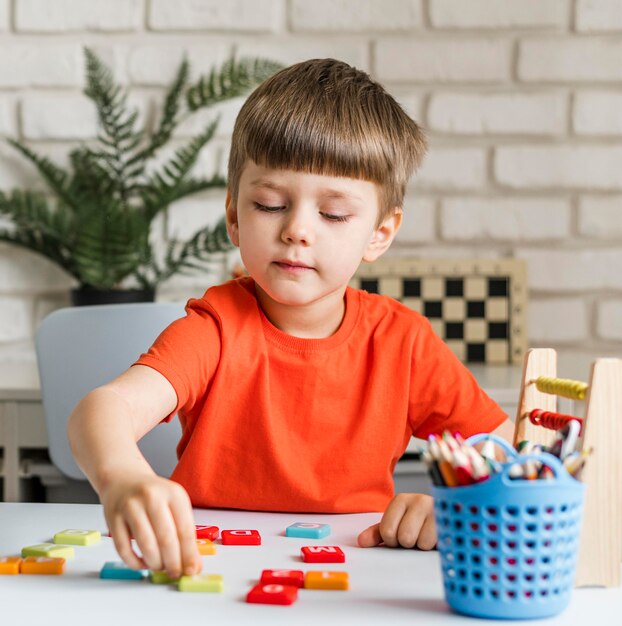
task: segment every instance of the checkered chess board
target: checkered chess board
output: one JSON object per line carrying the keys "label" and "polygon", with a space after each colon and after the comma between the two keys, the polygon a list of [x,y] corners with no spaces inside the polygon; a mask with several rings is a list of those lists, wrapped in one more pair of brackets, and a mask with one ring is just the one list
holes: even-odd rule
{"label": "checkered chess board", "polygon": [[350,284],[354,287],[395,298],[410,308],[423,314],[429,319],[435,331],[447,344],[461,361],[475,363],[520,363],[526,348],[525,320],[527,295],[525,266],[522,261],[514,259],[491,260],[487,259],[468,260],[464,259],[404,259],[394,258],[361,265]]}

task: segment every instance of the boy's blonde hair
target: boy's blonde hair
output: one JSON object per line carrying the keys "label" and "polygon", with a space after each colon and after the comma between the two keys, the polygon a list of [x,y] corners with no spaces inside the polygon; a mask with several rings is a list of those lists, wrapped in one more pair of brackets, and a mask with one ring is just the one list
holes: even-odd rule
{"label": "boy's blonde hair", "polygon": [[426,140],[421,128],[407,115],[390,94],[367,74],[343,62],[332,59],[315,59],[296,64],[282,70],[266,80],[251,94],[239,112],[234,128],[228,168],[228,189],[236,203],[239,181],[246,161],[250,159],[259,165],[279,169],[288,169],[317,174],[370,180],[380,187],[379,223],[397,208],[401,208],[408,179],[421,162],[426,151]]}

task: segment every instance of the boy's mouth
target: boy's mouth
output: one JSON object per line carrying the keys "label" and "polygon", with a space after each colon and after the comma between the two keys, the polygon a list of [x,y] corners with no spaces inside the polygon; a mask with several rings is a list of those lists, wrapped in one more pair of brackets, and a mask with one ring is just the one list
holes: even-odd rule
{"label": "boy's mouth", "polygon": [[302,272],[314,269],[313,268],[300,262],[294,261],[284,260],[275,261],[274,264],[284,271],[291,272]]}

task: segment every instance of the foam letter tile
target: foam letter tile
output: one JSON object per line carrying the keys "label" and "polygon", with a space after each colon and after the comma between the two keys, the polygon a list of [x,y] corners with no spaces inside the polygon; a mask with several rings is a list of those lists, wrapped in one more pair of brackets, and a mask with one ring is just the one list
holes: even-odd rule
{"label": "foam letter tile", "polygon": [[298,587],[289,585],[273,584],[267,584],[259,583],[249,591],[245,599],[249,603],[288,605],[293,604],[297,599],[298,591]]}
{"label": "foam letter tile", "polygon": [[67,529],[54,535],[54,544],[65,544],[85,546],[92,545],[99,543],[101,539],[101,531],[93,530]]}
{"label": "foam letter tile", "polygon": [[223,591],[223,575],[208,574],[206,575],[202,575],[182,576],[179,580],[178,587],[180,592],[214,592],[219,593]]}
{"label": "foam letter tile", "polygon": [[291,525],[286,528],[286,536],[291,537],[316,539],[327,537],[331,531],[329,524],[298,522]]}
{"label": "foam letter tile", "polygon": [[21,557],[38,556],[54,558],[72,558],[76,555],[73,546],[55,544],[53,543],[43,543],[31,546],[24,547],[21,552]]}
{"label": "foam letter tile", "polygon": [[223,545],[261,545],[261,536],[257,530],[223,530],[221,534],[221,541]]}
{"label": "foam letter tile", "polygon": [[147,574],[147,570],[129,568],[125,563],[109,561],[105,563],[100,572],[100,578],[103,579],[126,580],[143,580]]}
{"label": "foam letter tile", "polygon": [[207,539],[211,541],[215,541],[218,537],[219,533],[219,529],[217,526],[207,525],[195,525],[197,539]]}
{"label": "foam letter tile", "polygon": [[216,545],[211,541],[207,539],[197,539],[196,542],[198,550],[201,555],[216,555]]}
{"label": "foam letter tile", "polygon": [[177,583],[179,580],[179,578],[173,578],[175,579],[169,577],[166,571],[150,571],[149,575],[150,581],[154,584],[164,584]]}
{"label": "foam letter tile", "polygon": [[19,574],[20,570],[20,566],[22,559],[19,557],[0,557],[0,575],[14,575]]}
{"label": "foam letter tile", "polygon": [[63,574],[66,560],[64,558],[60,558],[37,556],[28,556],[20,563],[20,570],[21,574],[52,575],[58,575]]}
{"label": "foam letter tile", "polygon": [[341,563],[345,562],[345,553],[337,546],[307,546],[301,548],[301,557],[304,562],[315,563]]}
{"label": "foam letter tile", "polygon": [[347,590],[349,587],[349,577],[347,572],[327,571],[310,571],[306,573],[304,581],[304,588],[309,589],[338,590]]}
{"label": "foam letter tile", "polygon": [[277,570],[267,569],[262,571],[260,583],[265,584],[274,584],[289,585],[301,588],[304,586],[304,573],[300,570],[290,570],[286,569],[282,570]]}

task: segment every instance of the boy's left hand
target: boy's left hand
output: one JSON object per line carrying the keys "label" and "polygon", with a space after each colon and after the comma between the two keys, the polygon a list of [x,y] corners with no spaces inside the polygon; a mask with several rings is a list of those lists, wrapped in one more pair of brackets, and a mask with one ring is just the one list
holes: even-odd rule
{"label": "boy's left hand", "polygon": [[424,550],[431,550],[436,546],[437,538],[433,507],[433,500],[430,495],[401,493],[395,496],[388,506],[380,522],[369,527],[358,535],[358,543],[360,547],[372,547],[383,543],[387,546],[392,547],[418,548]]}

